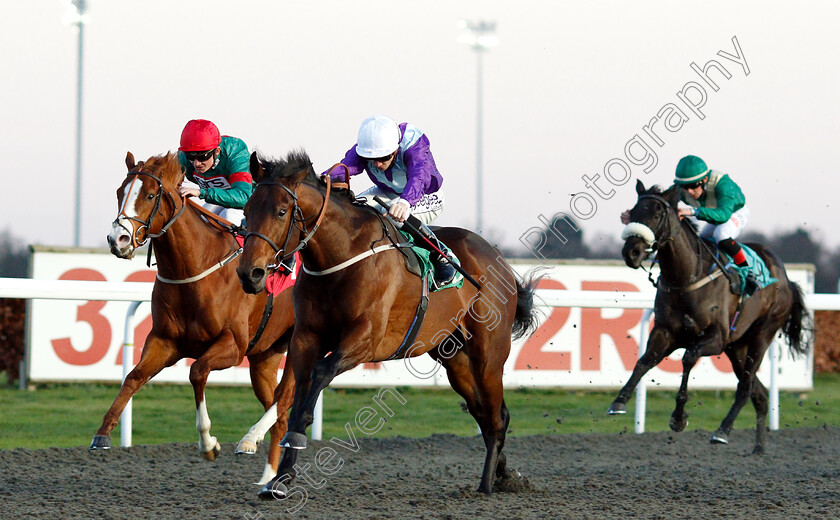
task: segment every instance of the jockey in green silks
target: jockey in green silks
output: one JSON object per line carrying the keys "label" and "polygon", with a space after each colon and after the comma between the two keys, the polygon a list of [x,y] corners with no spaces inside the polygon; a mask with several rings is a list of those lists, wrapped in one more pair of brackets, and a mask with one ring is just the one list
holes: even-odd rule
{"label": "jockey in green silks", "polygon": [[253,191],[253,180],[249,170],[250,158],[247,146],[241,139],[227,135],[222,136],[215,124],[208,120],[196,119],[188,122],[182,131],[179,150],[179,162],[186,172],[187,182],[183,183],[179,189],[180,195],[198,197],[204,201],[203,206],[236,226],[242,225],[244,218],[243,208]]}
{"label": "jockey in green silks", "polygon": [[[684,189],[683,202],[677,210],[681,218],[689,218],[697,223],[701,222],[699,236],[713,239],[721,250],[730,256],[738,267],[748,267],[748,262],[745,254],[739,243],[735,241],[749,221],[750,215],[743,192],[729,175],[716,170],[709,169],[702,159],[693,155],[687,155],[680,160],[676,168],[674,183]],[[753,272],[749,271],[746,277],[745,293],[751,294],[759,287]],[[629,212],[624,212],[621,217],[623,223],[629,223]]]}

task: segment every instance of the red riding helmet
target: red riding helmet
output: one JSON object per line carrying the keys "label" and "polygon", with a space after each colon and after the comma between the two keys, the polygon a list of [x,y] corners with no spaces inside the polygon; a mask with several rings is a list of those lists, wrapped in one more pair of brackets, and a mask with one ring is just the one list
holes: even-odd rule
{"label": "red riding helmet", "polygon": [[197,151],[204,151],[216,149],[221,141],[221,136],[219,131],[215,124],[210,121],[201,119],[195,119],[188,122],[182,131],[179,150],[184,152]]}

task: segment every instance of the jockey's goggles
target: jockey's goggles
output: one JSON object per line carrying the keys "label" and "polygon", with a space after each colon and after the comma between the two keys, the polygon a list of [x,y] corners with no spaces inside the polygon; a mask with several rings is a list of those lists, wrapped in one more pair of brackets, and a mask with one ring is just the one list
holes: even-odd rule
{"label": "jockey's goggles", "polygon": [[696,189],[702,186],[705,182],[706,181],[700,181],[682,186],[686,189]]}
{"label": "jockey's goggles", "polygon": [[215,149],[204,151],[197,151],[183,152],[188,161],[192,162],[196,160],[202,162],[208,160],[212,156],[215,151]]}
{"label": "jockey's goggles", "polygon": [[393,157],[394,153],[392,151],[392,153],[382,157],[367,159],[374,162],[376,162],[383,163],[388,161],[389,160]]}

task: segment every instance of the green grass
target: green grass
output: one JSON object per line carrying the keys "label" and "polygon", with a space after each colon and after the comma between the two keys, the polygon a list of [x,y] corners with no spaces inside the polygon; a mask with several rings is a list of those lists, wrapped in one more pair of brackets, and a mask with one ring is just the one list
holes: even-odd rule
{"label": "green grass", "polygon": [[[118,391],[117,385],[93,384],[58,384],[38,385],[35,390],[23,391],[6,386],[0,379],[0,449],[87,446]],[[634,401],[629,402],[627,415],[609,417],[605,412],[617,392],[580,391],[560,389],[506,389],[506,401],[511,413],[510,435],[586,433],[590,432],[613,433],[634,430]],[[399,387],[398,391],[405,400],[405,405],[390,396],[384,400],[394,414],[374,436],[424,437],[438,433],[476,435],[476,423],[461,407],[462,400],[450,389],[416,389]],[[197,441],[193,392],[189,385],[149,384],[133,400],[133,444],[149,444]],[[780,424],[781,428],[840,425],[840,374],[817,374],[813,391],[806,394],[782,392],[780,399]],[[227,387],[211,386],[206,393],[208,410],[212,421],[211,433],[222,442],[236,442],[263,413],[249,387]],[[349,423],[356,435],[360,435],[355,419],[357,412],[365,407],[379,409],[372,399],[380,389],[327,389],[324,401],[324,438],[346,438],[345,425]],[[733,391],[692,391],[687,406],[690,429],[715,430],[733,401]],[[648,391],[646,431],[667,431],[676,391]],[[755,420],[752,405],[747,403],[735,424],[735,429],[753,429]],[[120,444],[118,425],[112,433],[114,445]]]}

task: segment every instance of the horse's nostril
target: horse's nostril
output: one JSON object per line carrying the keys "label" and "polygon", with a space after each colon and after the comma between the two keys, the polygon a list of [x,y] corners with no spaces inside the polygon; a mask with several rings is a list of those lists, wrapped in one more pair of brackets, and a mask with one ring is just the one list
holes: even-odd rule
{"label": "horse's nostril", "polygon": [[263,277],[265,272],[262,268],[254,268],[251,272],[251,280],[255,282],[261,281]]}

